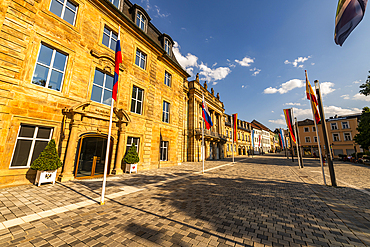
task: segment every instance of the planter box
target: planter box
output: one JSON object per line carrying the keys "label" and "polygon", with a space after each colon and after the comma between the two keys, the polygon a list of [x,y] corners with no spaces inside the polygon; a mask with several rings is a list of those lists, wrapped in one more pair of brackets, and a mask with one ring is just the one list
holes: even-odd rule
{"label": "planter box", "polygon": [[126,164],[125,171],[125,173],[128,172],[131,174],[131,172],[136,172],[137,174],[137,164]]}
{"label": "planter box", "polygon": [[57,170],[53,170],[51,171],[37,171],[35,183],[36,185],[37,183],[39,187],[41,183],[53,182],[51,183],[55,184],[56,174],[57,174]]}

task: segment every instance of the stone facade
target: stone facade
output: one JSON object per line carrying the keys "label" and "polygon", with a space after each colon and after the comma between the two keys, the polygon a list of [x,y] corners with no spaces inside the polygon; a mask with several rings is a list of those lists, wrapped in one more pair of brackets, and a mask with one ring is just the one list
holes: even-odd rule
{"label": "stone facade", "polygon": [[232,154],[232,150],[234,150],[234,156],[244,156],[248,155],[248,150],[252,149],[251,148],[251,128],[250,123],[243,120],[238,119],[237,122],[237,131],[236,135],[237,139],[234,143],[234,148],[232,149],[232,133],[231,117],[233,116],[225,114],[225,125],[227,140],[226,147],[226,151],[227,157],[232,157],[233,153]]}
{"label": "stone facade", "polygon": [[[190,76],[181,67],[169,48],[174,44],[170,36],[162,33],[150,22],[150,18],[140,6],[134,5],[127,0],[121,0],[119,5],[115,6],[108,1],[90,0],[73,0],[74,18],[68,20],[67,10],[60,15],[53,8],[53,0],[7,0],[0,3],[0,151],[0,186],[11,186],[33,182],[35,172],[28,167],[33,159],[32,154],[50,138],[55,139],[61,159],[64,165],[58,172],[60,182],[74,179],[80,167],[83,155],[82,151],[91,152],[92,143],[106,143],[108,131],[110,111],[109,97],[104,93],[109,89],[108,79],[114,75],[115,47],[108,47],[103,43],[106,36],[112,37],[117,34],[120,26],[120,33],[123,62],[120,66],[119,86],[117,100],[114,104],[114,108],[109,173],[122,174],[122,159],[130,140],[137,140],[140,160],[139,169],[178,165],[187,159],[187,147],[185,130],[187,125],[186,110],[188,88],[186,78]],[[139,113],[133,111],[133,93],[136,89],[140,90],[142,98]],[[104,154],[96,155],[90,160],[95,164],[96,174],[92,170],[90,176],[99,175],[97,161],[101,165]],[[94,89],[99,74],[104,76],[104,89]],[[35,80],[45,68],[49,71],[45,80]],[[139,13],[145,22],[141,28],[135,20]],[[101,92],[103,102],[95,102],[96,92]],[[167,119],[163,120],[165,102],[169,107]],[[166,75],[170,75],[170,84],[166,85],[164,79]],[[145,57],[142,64],[138,63],[138,54]],[[43,132],[51,133],[50,136],[39,138]],[[26,131],[33,131],[34,136],[27,136]],[[51,60],[44,61],[50,52]],[[58,66],[64,60],[64,68]],[[23,152],[27,146],[29,153]]]}

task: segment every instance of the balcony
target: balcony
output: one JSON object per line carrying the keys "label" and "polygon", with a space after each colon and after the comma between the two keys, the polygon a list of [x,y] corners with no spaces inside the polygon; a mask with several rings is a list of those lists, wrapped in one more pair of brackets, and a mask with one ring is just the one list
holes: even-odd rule
{"label": "balcony", "polygon": [[[221,134],[216,132],[214,132],[210,130],[204,129],[204,138],[211,139],[213,139],[225,142],[227,141],[227,139],[226,135]],[[200,128],[194,130],[194,135],[196,136],[200,136],[201,138],[202,133],[202,129]]]}

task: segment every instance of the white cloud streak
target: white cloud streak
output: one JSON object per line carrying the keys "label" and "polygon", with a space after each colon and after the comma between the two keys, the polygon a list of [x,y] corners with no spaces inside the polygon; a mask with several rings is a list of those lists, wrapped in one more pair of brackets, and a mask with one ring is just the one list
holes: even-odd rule
{"label": "white cloud streak", "polygon": [[280,88],[276,88],[270,87],[265,89],[264,92],[266,94],[273,94],[279,92],[280,94],[284,94],[296,88],[301,88],[305,86],[305,82],[302,80],[296,79],[292,79],[280,85]]}
{"label": "white cloud streak", "polygon": [[249,70],[253,72],[252,76],[254,76],[258,75],[261,71],[261,69],[254,68]]}
{"label": "white cloud streak", "polygon": [[370,96],[366,96],[362,94],[358,93],[354,95],[353,98],[354,100],[358,100],[370,102]]}
{"label": "white cloud streak", "polygon": [[250,58],[247,56],[245,57],[241,60],[242,61],[236,60],[234,61],[236,62],[242,66],[245,67],[250,67],[253,62],[254,64],[254,59]]}
{"label": "white cloud streak", "polygon": [[[293,61],[291,62],[288,60],[286,60],[285,59],[284,64],[291,64],[295,67],[302,68],[304,67],[303,63],[306,61],[312,57],[310,56],[306,57],[299,57]],[[297,65],[300,63],[301,63],[303,64]]]}

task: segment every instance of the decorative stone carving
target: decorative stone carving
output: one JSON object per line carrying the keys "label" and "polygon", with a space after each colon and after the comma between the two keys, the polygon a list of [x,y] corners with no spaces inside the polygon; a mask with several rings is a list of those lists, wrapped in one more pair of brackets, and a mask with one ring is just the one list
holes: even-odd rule
{"label": "decorative stone carving", "polygon": [[208,85],[207,87],[207,81],[205,81],[204,84],[204,88],[207,90]]}
{"label": "decorative stone carving", "polygon": [[215,89],[211,88],[211,94],[214,95],[214,90]]}
{"label": "decorative stone carving", "polygon": [[219,101],[220,99],[219,92],[218,94],[217,92],[217,96],[216,96]]}

